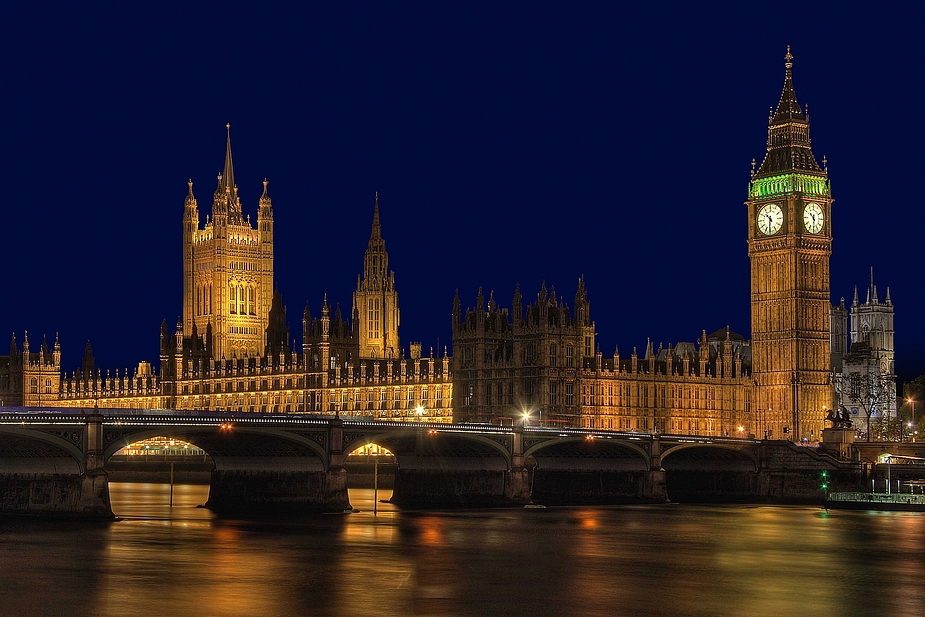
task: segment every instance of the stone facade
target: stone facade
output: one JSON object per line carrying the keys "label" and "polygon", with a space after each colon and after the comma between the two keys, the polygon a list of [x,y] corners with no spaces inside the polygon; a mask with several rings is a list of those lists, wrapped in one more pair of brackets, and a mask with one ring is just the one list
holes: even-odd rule
{"label": "stone facade", "polygon": [[[349,316],[324,301],[315,317],[307,304],[302,317],[302,349],[293,348],[282,298],[273,281],[273,211],[265,180],[254,228],[242,211],[234,176],[229,128],[224,169],[203,227],[190,181],[183,214],[183,317],[174,328],[162,323],[159,368],[141,362],[135,371],[99,372],[86,352],[83,368],[68,376],[60,373],[60,347],[56,340],[54,352],[19,350],[14,337],[9,357],[0,358],[0,399],[6,404],[195,409],[345,415],[402,420],[521,423],[714,436],[746,436],[815,441],[821,436],[824,414],[836,404],[834,378],[849,360],[843,340],[845,307],[830,306],[831,187],[825,167],[818,164],[809,143],[809,118],[798,105],[792,82],[792,56],[787,49],[783,90],[776,110],[769,119],[766,157],[752,172],[746,201],[748,252],[751,265],[751,341],[725,329],[665,347],[648,342],[642,354],[602,356],[584,280],[579,280],[572,308],[543,283],[535,301],[525,304],[517,287],[509,309],[479,291],[474,307],[463,312],[458,293],[453,305],[453,357],[421,357],[420,344],[411,343],[407,358],[400,345],[398,295],[382,234],[377,194],[371,233]],[[852,345],[866,343],[893,375],[891,300],[881,305],[874,299],[852,308]]]}

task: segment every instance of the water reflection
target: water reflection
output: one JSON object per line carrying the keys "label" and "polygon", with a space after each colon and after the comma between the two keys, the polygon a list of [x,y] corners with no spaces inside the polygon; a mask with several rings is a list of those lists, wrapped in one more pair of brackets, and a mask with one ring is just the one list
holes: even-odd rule
{"label": "water reflection", "polygon": [[112,484],[113,509],[125,520],[107,525],[11,520],[0,522],[0,606],[10,615],[123,615],[129,612],[202,616],[281,615],[756,615],[811,614],[822,615],[919,614],[925,598],[919,579],[925,568],[925,515],[829,512],[813,508],[678,505],[425,512],[402,512],[383,502],[374,516],[372,490],[350,491],[356,514],[253,520],[220,519],[198,506],[207,499],[207,486],[175,486],[173,507],[169,507],[169,487],[158,484]]}

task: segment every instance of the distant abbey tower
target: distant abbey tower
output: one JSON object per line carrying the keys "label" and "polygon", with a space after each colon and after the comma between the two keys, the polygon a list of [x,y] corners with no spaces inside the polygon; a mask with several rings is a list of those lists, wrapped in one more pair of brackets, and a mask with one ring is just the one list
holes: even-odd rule
{"label": "distant abbey tower", "polygon": [[378,199],[378,193],[376,193],[371,235],[364,258],[364,268],[362,278],[358,277],[357,288],[353,296],[353,309],[354,327],[359,335],[359,358],[397,358],[400,354],[400,344],[398,336],[399,316],[398,297],[395,287],[394,272],[388,270],[388,256],[381,233]]}
{"label": "distant abbey tower", "polygon": [[183,298],[182,339],[202,338],[207,353],[214,359],[263,355],[270,310],[273,298],[273,213],[265,179],[258,207],[256,228],[251,226],[250,216],[244,217],[234,175],[230,137],[230,125],[225,125],[228,130],[224,170],[218,177],[218,185],[214,194],[211,217],[207,215],[205,225],[201,229],[197,203],[190,179],[183,217]]}

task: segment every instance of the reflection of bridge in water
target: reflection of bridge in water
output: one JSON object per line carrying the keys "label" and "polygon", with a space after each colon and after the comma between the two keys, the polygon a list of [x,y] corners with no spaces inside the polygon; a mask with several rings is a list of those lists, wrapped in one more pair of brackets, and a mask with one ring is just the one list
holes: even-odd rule
{"label": "reflection of bridge in water", "polygon": [[856,465],[842,463],[808,448],[785,442],[643,434],[599,430],[357,421],[292,415],[144,410],[101,410],[85,411],[6,408],[0,410],[0,485],[3,512],[111,516],[105,462],[125,446],[151,437],[167,437],[191,443],[206,452],[214,461],[208,506],[219,512],[304,510],[337,511],[349,509],[344,461],[347,454],[364,444],[376,444],[393,452],[397,465],[393,501],[401,506],[420,507],[506,505],[526,504],[649,503],[671,500],[816,500],[821,497],[817,480],[819,470],[826,469],[837,481],[856,482]]}

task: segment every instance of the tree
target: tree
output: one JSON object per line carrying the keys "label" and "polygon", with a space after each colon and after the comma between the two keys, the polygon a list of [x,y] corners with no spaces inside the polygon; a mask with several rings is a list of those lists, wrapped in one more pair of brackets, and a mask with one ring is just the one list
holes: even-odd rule
{"label": "tree", "polygon": [[898,417],[888,417],[881,415],[874,423],[873,429],[876,439],[880,441],[902,441],[905,427],[902,419]]}
{"label": "tree", "polygon": [[902,405],[904,415],[908,418],[907,422],[912,424],[911,432],[914,439],[917,431],[919,435],[925,435],[925,375],[921,375],[912,380],[903,384],[903,398]]}
{"label": "tree", "polygon": [[860,361],[853,362],[849,365],[846,358],[845,371],[835,378],[835,388],[840,404],[850,408],[856,408],[864,414],[866,421],[865,426],[866,440],[870,441],[872,416],[879,414],[879,419],[895,407],[897,393],[896,389],[895,376],[888,371],[878,354],[869,354]]}

